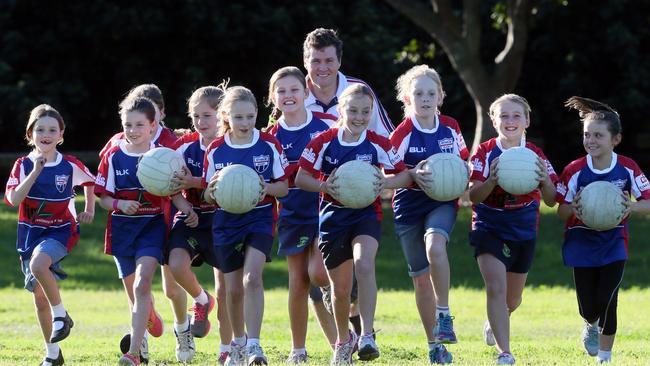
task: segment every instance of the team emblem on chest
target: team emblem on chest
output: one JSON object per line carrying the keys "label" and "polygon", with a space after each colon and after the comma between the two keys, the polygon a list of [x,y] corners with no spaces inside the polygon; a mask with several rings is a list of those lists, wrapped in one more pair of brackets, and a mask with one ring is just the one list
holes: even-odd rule
{"label": "team emblem on chest", "polygon": [[452,153],[453,151],[454,143],[454,139],[452,138],[446,138],[438,140],[438,144],[441,151],[447,153]]}
{"label": "team emblem on chest", "polygon": [[63,193],[67,185],[69,179],[69,175],[55,175],[55,184],[56,188],[59,193]]}
{"label": "team emblem on chest", "polygon": [[356,156],[356,160],[364,161],[368,163],[372,164],[373,157],[372,154],[357,154]]}
{"label": "team emblem on chest", "polygon": [[260,174],[266,171],[270,164],[270,155],[261,155],[257,156],[253,156],[253,162],[255,170]]}

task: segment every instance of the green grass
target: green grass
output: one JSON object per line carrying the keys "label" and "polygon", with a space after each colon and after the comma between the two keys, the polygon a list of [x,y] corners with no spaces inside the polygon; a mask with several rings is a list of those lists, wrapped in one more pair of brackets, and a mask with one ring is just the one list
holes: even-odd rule
{"label": "green grass", "polygon": [[[583,354],[579,340],[582,322],[578,314],[570,269],[563,266],[561,260],[562,225],[552,210],[544,209],[535,260],[524,295],[524,303],[512,316],[512,349],[520,365],[590,365],[595,361]],[[61,283],[63,298],[76,323],[70,338],[61,343],[68,365],[114,365],[119,357],[117,343],[129,324],[128,309],[112,258],[102,253],[105,212],[98,208],[94,224],[82,227],[82,239],[63,266],[71,277]],[[388,214],[377,260],[377,280],[379,288],[376,327],[382,329],[377,339],[383,355],[374,364],[426,364],[426,340],[415,307],[411,281],[406,274],[406,264],[392,232],[392,221]],[[0,365],[35,365],[42,359],[42,340],[33,309],[31,295],[22,288],[22,276],[15,247],[16,210],[0,206],[0,269],[0,353]],[[449,247],[452,276],[451,306],[456,317],[455,326],[460,343],[449,347],[457,364],[468,365],[494,364],[495,350],[482,344],[481,332],[485,314],[485,298],[482,281],[467,240],[470,212],[462,208]],[[650,306],[650,247],[645,245],[644,234],[650,232],[650,218],[634,217],[631,226],[630,256],[619,300],[619,324],[614,356],[616,364],[637,365],[650,363],[650,351],[646,345],[650,335],[650,320],[644,315]],[[290,348],[290,338],[286,301],[286,262],[278,257],[265,268],[266,310],[262,333],[263,344],[272,364],[282,364]],[[166,333],[160,338],[150,338],[150,348],[153,365],[175,364],[171,309],[165,304],[158,276],[154,286],[159,310],[166,321]],[[331,354],[315,320],[311,317],[308,338],[308,347],[313,364],[326,364]],[[197,340],[197,354],[194,364],[215,365],[218,346],[218,333],[215,328],[207,338]],[[209,289],[213,286],[211,270],[203,266],[197,273],[202,283]]]}

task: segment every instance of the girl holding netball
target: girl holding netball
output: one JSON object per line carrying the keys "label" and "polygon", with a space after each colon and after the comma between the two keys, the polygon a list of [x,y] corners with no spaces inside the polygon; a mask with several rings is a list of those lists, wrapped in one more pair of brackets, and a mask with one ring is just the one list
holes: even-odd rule
{"label": "girl holding netball", "polygon": [[[488,319],[484,327],[484,336],[487,344],[492,345],[496,344],[498,352],[497,364],[515,364],[515,359],[510,350],[510,315],[521,304],[523,291],[528,273],[532,263],[537,235],[540,198],[550,207],[555,206],[555,184],[557,177],[550,163],[539,148],[525,139],[525,132],[530,123],[530,106],[524,98],[514,94],[506,94],[496,99],[490,106],[489,114],[498,136],[480,144],[476,153],[471,157],[470,198],[473,204],[472,228],[470,234],[470,243],[475,249],[475,256],[486,286]],[[538,155],[537,163],[539,184],[538,189],[523,195],[513,195],[506,192],[497,184],[498,174],[498,157],[506,150],[515,147],[526,147]]]}
{"label": "girl holding netball", "polygon": [[[210,182],[209,192],[217,181],[221,169],[232,164],[242,164],[254,169],[260,176],[262,186],[261,199],[251,211],[241,214],[231,214],[218,207],[214,215],[212,226],[213,241],[218,267],[224,274],[228,314],[233,330],[234,337],[226,364],[231,365],[268,364],[267,359],[260,344],[260,337],[264,306],[264,293],[262,277],[264,263],[270,260],[270,251],[272,247],[275,215],[275,197],[287,196],[288,186],[285,174],[287,163],[280,144],[272,135],[260,131],[255,128],[258,109],[256,99],[249,89],[239,86],[227,88],[219,108],[219,113],[222,124],[217,139],[211,143],[206,152],[204,163],[204,184]],[[214,203],[210,194],[204,194],[204,198],[209,202]]]}
{"label": "girl holding netball", "polygon": [[349,330],[348,320],[353,267],[358,281],[359,303],[362,325],[362,335],[358,341],[359,357],[363,360],[371,360],[379,357],[379,350],[373,338],[373,326],[377,292],[375,277],[375,256],[377,251],[381,225],[381,209],[378,199],[366,208],[357,209],[345,208],[335,198],[338,185],[333,171],[349,160],[362,160],[384,169],[391,176],[385,177],[378,171],[377,195],[384,188],[395,188],[409,185],[412,181],[401,159],[392,147],[388,139],[367,130],[373,108],[372,91],[361,83],[347,88],[338,100],[340,117],[336,127],[318,135],[307,145],[299,162],[300,167],[296,179],[296,185],[302,190],[322,193],[319,218],[319,248],[323,254],[324,261],[333,291],[334,314],[337,330],[337,340],[332,364],[348,364],[352,362],[352,354],[357,346],[357,335]]}
{"label": "girl holding netball", "polygon": [[[591,356],[596,356],[598,363],[611,362],[611,355],[617,328],[617,297],[627,258],[628,231],[627,218],[631,212],[650,214],[650,183],[635,161],[627,157],[616,154],[613,150],[622,140],[622,130],[620,118],[617,112],[607,105],[594,100],[578,97],[570,97],[566,105],[579,111],[580,117],[583,124],[583,144],[587,155],[570,163],[564,170],[557,185],[558,215],[567,222],[562,252],[565,265],[573,267],[573,271],[580,314],[585,322],[582,335],[582,339],[585,350]],[[613,229],[602,231],[593,230],[581,222],[581,205],[580,200],[582,188],[595,181],[609,181],[619,187],[624,193],[626,207],[622,222]],[[629,199],[629,195],[635,196],[634,202]]]}

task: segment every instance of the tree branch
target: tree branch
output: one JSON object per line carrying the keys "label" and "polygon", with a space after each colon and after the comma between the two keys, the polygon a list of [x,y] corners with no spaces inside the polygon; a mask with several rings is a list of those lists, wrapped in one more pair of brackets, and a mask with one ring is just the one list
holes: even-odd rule
{"label": "tree branch", "polygon": [[480,0],[463,0],[463,31],[462,35],[465,39],[470,54],[478,57],[482,33],[481,29],[480,10]]}
{"label": "tree branch", "polygon": [[531,9],[531,5],[529,0],[509,0],[507,5],[508,19],[507,23],[508,27],[506,42],[502,51],[495,57],[495,77],[500,78],[505,78],[509,81],[506,84],[514,86],[514,84],[519,77],[520,70],[522,65],[528,37],[528,25]]}

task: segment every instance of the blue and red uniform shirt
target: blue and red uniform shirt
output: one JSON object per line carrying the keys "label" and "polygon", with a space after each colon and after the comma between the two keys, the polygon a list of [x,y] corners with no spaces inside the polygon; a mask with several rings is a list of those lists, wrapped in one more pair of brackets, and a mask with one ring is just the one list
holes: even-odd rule
{"label": "blue and red uniform shirt", "polygon": [[[206,151],[203,170],[203,182],[205,186],[216,173],[227,166],[234,164],[240,164],[248,166],[253,169],[262,177],[265,182],[270,183],[287,179],[285,169],[288,164],[280,144],[276,138],[270,134],[254,129],[252,142],[242,145],[236,145],[231,142],[228,133],[212,142]],[[218,207],[214,215],[213,228],[214,246],[234,244],[238,242],[248,233],[259,233],[273,235],[276,217],[275,198],[267,195],[257,205],[253,210],[243,214],[235,214],[229,213]]]}
{"label": "blue and red uniform shirt", "polygon": [[314,116],[311,111],[307,110],[307,118],[305,123],[299,126],[292,127],[288,126],[282,116],[278,121],[268,132],[276,137],[281,144],[289,165],[285,171],[286,174],[289,178],[289,192],[287,196],[282,198],[278,198],[280,205],[280,211],[279,216],[288,223],[297,224],[314,224],[318,222],[318,209],[319,197],[318,193],[305,191],[295,186],[295,177],[299,167],[298,163],[301,155],[308,143],[320,133],[329,129],[332,125],[332,121],[327,119],[322,120]]}
{"label": "blue and red uniform shirt", "polygon": [[[590,183],[597,181],[609,181],[624,191],[628,192],[638,200],[650,199],[650,184],[647,178],[636,163],[632,159],[612,152],[611,166],[603,170],[594,169],[590,154],[570,163],[564,170],[557,185],[557,199],[560,204],[570,204],[577,193]],[[591,267],[602,266],[617,261],[627,259],[628,233],[628,226],[627,219],[623,220],[617,227],[604,231],[599,231],[589,228],[573,215],[565,223],[565,237],[563,247],[563,257],[565,265],[573,267]]]}
{"label": "blue and red uniform shirt", "polygon": [[[434,117],[436,121],[434,129],[424,129],[414,116],[406,118],[393,132],[390,139],[398,154],[402,156],[407,168],[412,169],[420,162],[437,153],[449,153],[457,155],[464,161],[470,156],[457,121],[450,117],[441,115]],[[457,200],[442,202],[436,201],[427,196],[415,182],[410,187],[397,189],[393,198],[393,206],[395,222],[401,224],[411,225],[421,221],[427,214],[443,204],[457,206]]]}
{"label": "blue and red uniform shirt", "polygon": [[[171,148],[173,148],[177,143],[178,138],[170,128],[159,125],[151,140],[156,146],[161,146]],[[120,142],[126,140],[124,132],[119,132],[112,136],[106,144],[99,153],[100,159],[111,149],[116,146],[120,144]]]}
{"label": "blue and red uniform shirt", "polygon": [[[72,250],[79,238],[79,230],[74,203],[74,186],[93,186],[95,179],[91,172],[78,160],[73,156],[57,153],[55,160],[51,162],[47,162],[23,201],[19,205],[16,248],[23,260],[28,260],[36,246],[46,238],[54,239],[66,246],[68,252]],[[32,152],[28,155],[17,159],[13,167],[6,186],[5,197],[5,202],[11,205],[7,199],[9,192],[16,189],[34,169],[36,154]]]}
{"label": "blue and red uniform shirt", "polygon": [[[472,230],[483,230],[491,232],[504,241],[528,241],[536,238],[539,218],[539,207],[541,195],[539,189],[524,195],[513,195],[504,191],[498,184],[483,202],[473,205]],[[476,152],[471,158],[471,165],[472,169],[470,179],[482,182],[486,181],[490,174],[490,165],[492,161],[501,155],[504,149],[496,137],[480,144]],[[553,183],[557,184],[558,178],[550,162],[539,147],[522,139],[521,146],[532,150],[546,163],[547,171]]]}
{"label": "blue and red uniform shirt", "polygon": [[[99,166],[96,181],[95,190],[96,196],[108,195],[116,199],[138,201],[141,205],[135,213],[131,215],[125,214],[119,210],[109,210],[105,239],[105,253],[117,256],[135,256],[134,245],[156,246],[163,247],[165,243],[142,243],[147,236],[147,230],[159,229],[158,221],[162,218],[165,223],[169,223],[170,207],[169,197],[162,197],[153,195],[144,190],[136,175],[138,162],[143,153],[131,153],[127,151],[125,144],[118,144],[106,152],[103,156]],[[153,142],[150,148],[155,148]],[[140,242],[135,243],[136,237]],[[165,225],[164,229],[169,229]]]}
{"label": "blue and red uniform shirt", "polygon": [[[332,128],[316,136],[305,148],[299,161],[299,166],[322,181],[326,181],[334,169],[351,160],[362,160],[384,169],[385,173],[392,174],[397,173],[407,168],[401,158],[388,139],[368,130],[364,131],[357,142],[350,143],[343,141],[343,129]],[[328,230],[337,231],[363,220],[373,219],[379,221],[383,218],[379,196],[370,206],[360,209],[354,209],[346,208],[327,193],[322,193],[322,199],[320,204],[319,223],[321,232]]]}

